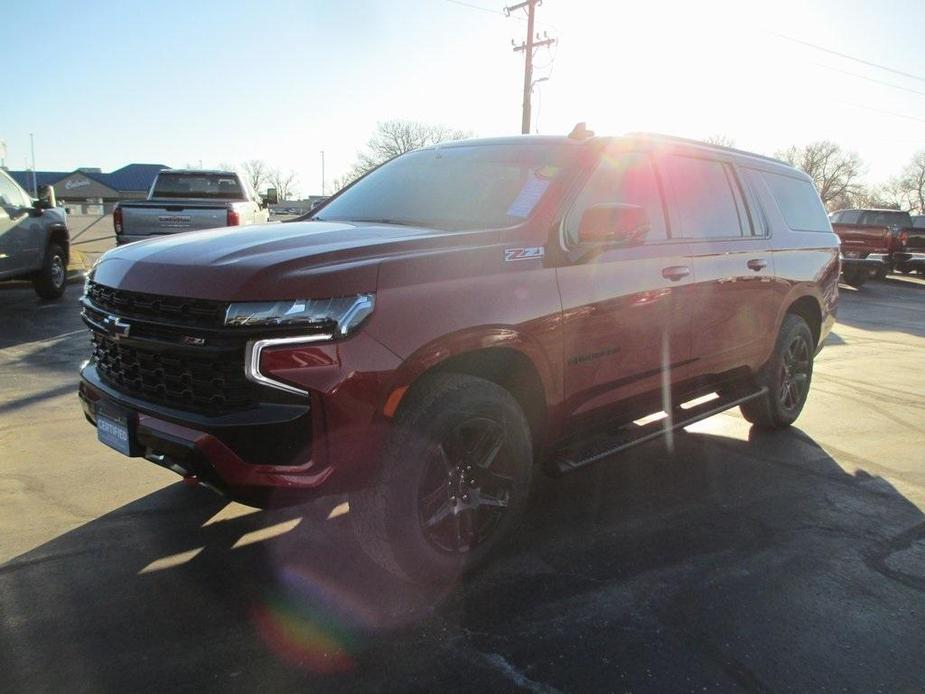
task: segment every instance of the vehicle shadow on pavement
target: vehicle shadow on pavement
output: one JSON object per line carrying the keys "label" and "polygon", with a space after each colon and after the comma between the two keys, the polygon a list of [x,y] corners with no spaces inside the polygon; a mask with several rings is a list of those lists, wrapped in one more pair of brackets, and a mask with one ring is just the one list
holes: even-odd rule
{"label": "vehicle shadow on pavement", "polygon": [[[45,301],[38,298],[32,290],[21,287],[8,287],[0,292],[0,319],[5,327],[0,333],[0,350],[30,342],[71,338],[68,343],[74,342],[73,336],[85,327],[80,316],[81,309],[78,303],[83,291],[82,281],[70,284],[61,298],[54,301]],[[89,344],[87,336],[78,338],[82,346]]]}
{"label": "vehicle shadow on pavement", "polygon": [[[925,297],[921,292],[925,285],[889,279],[884,281],[865,284],[860,290],[850,290],[840,286],[841,298],[838,315],[838,323],[869,331],[882,332],[899,332],[925,338]],[[876,310],[872,315],[870,311],[871,306],[875,306]]]}
{"label": "vehicle shadow on pavement", "polygon": [[729,417],[736,435],[680,432],[669,455],[659,441],[557,481],[543,479],[516,543],[485,570],[445,593],[421,590],[386,574],[364,556],[353,541],[347,508],[337,498],[266,512],[227,504],[206,490],[172,485],[86,524],[0,566],[0,689],[8,691],[277,690],[300,687],[318,691],[570,691],[783,690],[914,691],[925,681],[921,655],[925,646],[925,581],[921,559],[925,544],[925,520],[920,510],[884,480],[843,466],[799,430],[763,434]]}

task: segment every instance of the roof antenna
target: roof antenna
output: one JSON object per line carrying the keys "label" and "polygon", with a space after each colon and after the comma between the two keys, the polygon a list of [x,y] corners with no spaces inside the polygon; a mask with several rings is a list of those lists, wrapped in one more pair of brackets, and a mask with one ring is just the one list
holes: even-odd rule
{"label": "roof antenna", "polygon": [[588,130],[585,122],[578,122],[568,136],[571,139],[582,140],[590,138],[594,136],[594,131]]}

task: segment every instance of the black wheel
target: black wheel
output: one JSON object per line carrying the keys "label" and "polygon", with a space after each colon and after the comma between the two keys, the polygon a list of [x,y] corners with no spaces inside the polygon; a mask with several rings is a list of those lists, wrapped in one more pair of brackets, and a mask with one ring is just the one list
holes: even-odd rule
{"label": "black wheel", "polygon": [[881,281],[885,280],[890,269],[885,265],[881,266],[883,267],[878,267],[874,279]]}
{"label": "black wheel", "polygon": [[868,278],[868,274],[863,268],[853,267],[848,267],[843,273],[843,281],[850,286],[855,288],[859,288],[865,284]]}
{"label": "black wheel", "polygon": [[740,405],[740,409],[746,420],[762,428],[781,428],[789,426],[797,419],[806,401],[812,379],[814,350],[812,333],[804,320],[798,316],[788,313],[783,321],[773,354],[758,376],[757,382],[769,390],[765,395]]}
{"label": "black wheel", "polygon": [[904,265],[898,265],[896,268],[897,271],[905,275],[906,275],[910,274],[913,270],[909,267]]}
{"label": "black wheel", "polygon": [[454,373],[429,377],[412,390],[398,412],[375,485],[349,496],[350,512],[356,537],[366,553],[387,570],[418,583],[445,583],[476,567],[516,528],[524,509],[531,485],[533,462],[529,426],[517,402],[505,389],[483,379]]}
{"label": "black wheel", "polygon": [[34,290],[42,299],[51,300],[59,298],[63,295],[66,285],[66,256],[62,248],[57,243],[50,243],[47,248],[43,265],[34,278],[33,283]]}

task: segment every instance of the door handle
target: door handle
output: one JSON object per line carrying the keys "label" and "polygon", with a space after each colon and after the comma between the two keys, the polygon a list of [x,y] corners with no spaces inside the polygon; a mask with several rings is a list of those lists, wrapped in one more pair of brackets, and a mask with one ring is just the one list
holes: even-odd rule
{"label": "door handle", "polygon": [[690,275],[690,268],[687,266],[670,266],[663,268],[662,273],[663,277],[672,281],[678,281],[687,276]]}
{"label": "door handle", "polygon": [[767,267],[767,260],[760,258],[755,259],[751,259],[747,261],[747,267],[752,270],[757,272],[762,270]]}

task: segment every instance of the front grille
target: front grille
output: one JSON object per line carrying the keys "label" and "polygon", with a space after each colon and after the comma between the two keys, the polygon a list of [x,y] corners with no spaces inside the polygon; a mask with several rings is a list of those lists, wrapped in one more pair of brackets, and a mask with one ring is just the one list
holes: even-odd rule
{"label": "front grille", "polygon": [[244,359],[243,348],[224,352],[193,355],[178,349],[157,349],[125,344],[96,332],[92,332],[93,358],[100,378],[118,391],[155,403],[160,403],[175,408],[214,414],[249,408],[255,404],[255,386],[245,378],[243,366]]}
{"label": "front grille", "polygon": [[86,296],[98,308],[129,318],[136,318],[175,324],[189,325],[205,328],[223,328],[227,304],[223,302],[135,292],[115,289],[90,281],[88,285]]}

